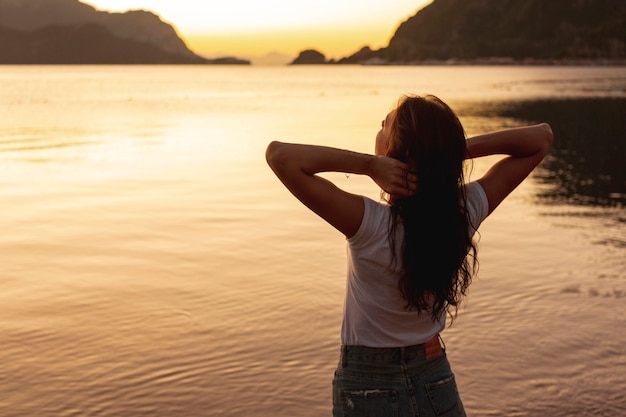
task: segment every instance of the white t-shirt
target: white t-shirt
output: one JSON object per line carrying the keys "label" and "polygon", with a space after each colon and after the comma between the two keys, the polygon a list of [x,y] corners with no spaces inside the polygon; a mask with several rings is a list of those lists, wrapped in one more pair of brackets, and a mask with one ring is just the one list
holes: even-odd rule
{"label": "white t-shirt", "polygon": [[[445,328],[445,312],[438,322],[433,322],[429,314],[420,314],[405,308],[406,302],[398,287],[399,273],[390,270],[392,255],[388,237],[391,211],[389,206],[364,197],[365,209],[363,219],[358,231],[348,241],[348,263],[347,286],[341,335],[342,344],[375,347],[400,347],[424,343]],[[467,207],[473,234],[488,214],[488,201],[483,189],[476,181],[466,184]],[[401,247],[402,233],[396,233],[396,249]]]}

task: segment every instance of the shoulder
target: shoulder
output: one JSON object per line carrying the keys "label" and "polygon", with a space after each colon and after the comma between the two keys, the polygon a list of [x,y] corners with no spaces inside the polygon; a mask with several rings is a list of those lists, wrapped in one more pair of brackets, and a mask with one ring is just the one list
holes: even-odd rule
{"label": "shoulder", "polygon": [[476,230],[480,224],[484,221],[489,214],[489,203],[487,195],[484,189],[479,182],[474,181],[464,185],[465,190],[466,202],[465,201],[467,212],[468,212],[472,228]]}
{"label": "shoulder", "polygon": [[363,244],[369,240],[387,236],[392,215],[390,206],[384,202],[376,201],[368,197],[362,196],[364,204],[364,211],[360,226],[355,234],[348,239],[351,246],[355,246]]}

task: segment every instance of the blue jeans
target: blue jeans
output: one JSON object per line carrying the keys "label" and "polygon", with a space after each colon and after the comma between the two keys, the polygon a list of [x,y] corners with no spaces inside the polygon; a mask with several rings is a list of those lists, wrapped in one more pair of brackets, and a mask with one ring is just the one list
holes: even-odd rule
{"label": "blue jeans", "polygon": [[457,390],[456,383],[444,350],[436,358],[426,359],[424,344],[400,348],[372,348],[360,346],[342,346],[341,358],[333,379],[333,417],[466,417],[465,412]]}

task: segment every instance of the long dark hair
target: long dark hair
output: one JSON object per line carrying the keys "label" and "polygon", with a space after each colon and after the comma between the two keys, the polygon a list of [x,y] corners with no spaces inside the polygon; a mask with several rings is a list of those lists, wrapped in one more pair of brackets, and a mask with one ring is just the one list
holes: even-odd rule
{"label": "long dark hair", "polygon": [[[466,293],[477,266],[476,247],[470,233],[470,222],[465,204],[464,177],[464,158],[466,151],[466,142],[464,130],[458,118],[448,105],[435,96],[406,96],[401,99],[396,110],[396,116],[390,127],[387,154],[408,164],[417,176],[417,191],[409,197],[387,196],[393,214],[389,237],[393,250],[394,262],[399,260],[400,272],[399,287],[407,302],[407,307],[430,314],[434,322],[446,311],[454,318],[462,298]],[[403,228],[404,236],[401,249],[401,260],[396,257],[395,238],[399,225]]]}

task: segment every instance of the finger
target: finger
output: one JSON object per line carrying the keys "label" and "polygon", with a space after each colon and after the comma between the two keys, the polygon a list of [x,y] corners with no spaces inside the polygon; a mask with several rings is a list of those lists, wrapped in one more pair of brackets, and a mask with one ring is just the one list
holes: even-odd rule
{"label": "finger", "polygon": [[405,173],[404,180],[406,184],[415,185],[417,182],[417,176],[414,174],[410,172],[406,172],[408,173]]}
{"label": "finger", "polygon": [[408,192],[408,194],[414,194],[417,189],[417,177],[413,174],[408,173],[405,179],[405,187]]}
{"label": "finger", "polygon": [[414,184],[407,184],[405,181],[404,183],[395,185],[393,189],[392,195],[393,194],[404,196],[409,196],[414,194],[416,190],[416,185]]}
{"label": "finger", "polygon": [[396,192],[392,194],[409,197],[415,193],[415,190],[411,190],[406,188],[401,188]]}

